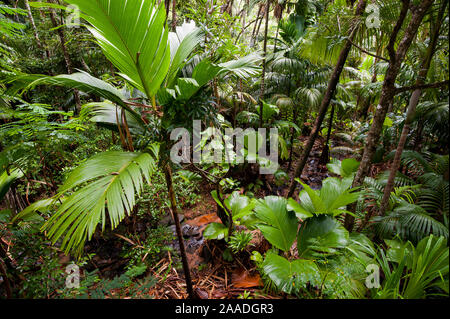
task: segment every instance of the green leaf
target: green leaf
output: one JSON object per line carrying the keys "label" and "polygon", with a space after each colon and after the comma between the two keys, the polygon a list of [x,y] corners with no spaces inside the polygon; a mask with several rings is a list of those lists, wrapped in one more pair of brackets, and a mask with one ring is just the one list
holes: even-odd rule
{"label": "green leaf", "polygon": [[214,239],[219,240],[225,238],[228,234],[228,228],[224,225],[221,223],[210,223],[205,229],[203,232],[203,236],[207,239],[213,240]]}
{"label": "green leaf", "polygon": [[284,251],[289,251],[295,239],[298,227],[298,221],[294,213],[286,210],[287,200],[281,197],[273,196],[264,197],[264,200],[258,200],[254,209],[256,217],[262,221],[262,224],[258,224],[256,228],[260,229],[266,239],[274,246]]}
{"label": "green leaf", "polygon": [[201,42],[203,38],[202,31],[196,27],[194,22],[190,23],[183,22],[182,26],[176,27],[176,32],[169,32],[169,38],[171,57],[171,62],[170,67],[168,71],[166,82],[166,87],[173,87],[177,74],[181,68],[185,65],[186,61],[191,54],[194,50]]}
{"label": "green leaf", "polygon": [[430,235],[419,242],[415,250],[411,269],[411,273],[408,279],[406,288],[402,294],[404,298],[411,299],[417,299],[425,297],[425,290],[445,280],[442,279],[446,277],[448,283],[449,265],[449,248],[445,237],[437,237]]}
{"label": "green leaf", "polygon": [[246,56],[242,58],[223,63],[219,64],[219,66],[222,70],[221,69],[221,74],[225,74],[230,73],[237,77],[242,79],[246,79],[256,75],[260,72],[261,68],[257,66],[263,59],[261,55],[257,53],[253,53]]}
{"label": "green leaf", "polygon": [[116,228],[119,223],[126,215],[131,213],[135,204],[135,195],[139,195],[143,188],[144,178],[148,181],[156,166],[156,161],[147,153],[138,153],[111,151],[98,154],[83,163],[70,174],[66,181],[60,188],[57,198],[70,191],[73,192],[63,203],[52,217],[43,225],[42,230],[48,231],[48,236],[54,243],[63,236],[61,248],[67,252],[76,250],[76,253],[80,253],[86,239],[90,239],[99,223],[105,228],[106,214],[108,214],[112,230]]}
{"label": "green leaf", "polygon": [[310,200],[315,210],[315,213],[319,214],[322,213],[326,213],[326,207],[320,196],[319,197],[320,192],[318,191],[312,190],[308,185],[303,183],[299,178],[295,179],[304,187],[304,191],[308,194]]}
{"label": "green leaf", "polygon": [[4,210],[0,210],[0,222],[5,223],[6,223],[10,222],[12,214],[11,210],[10,209],[6,209]]}
{"label": "green leaf", "polygon": [[307,219],[302,225],[299,231],[297,243],[298,247],[299,256],[303,258],[314,258],[314,257],[336,252],[336,249],[343,248],[349,243],[349,232],[336,220],[334,218],[327,215],[321,215],[319,216]]}
{"label": "green leaf", "polygon": [[313,216],[314,215],[303,207],[297,202],[292,198],[289,198],[288,201],[287,206],[287,210],[292,211],[294,211],[297,217],[302,220],[306,219]]}
{"label": "green leaf", "polygon": [[265,258],[262,266],[264,271],[280,290],[286,293],[290,294],[297,291],[301,288],[306,286],[307,282],[315,286],[319,285],[321,280],[320,272],[317,266],[313,261],[300,259],[290,262],[285,258],[268,251]]}
{"label": "green leaf", "polygon": [[204,59],[198,63],[194,68],[192,75],[192,79],[193,77],[201,87],[202,86],[206,84],[210,81],[216,76],[217,76],[222,69],[222,68],[214,64],[209,60],[208,59]]}
{"label": "green leaf", "polygon": [[329,171],[342,177],[347,177],[352,176],[355,174],[359,167],[360,162],[359,162],[353,158],[344,159],[343,161],[333,158],[329,164],[327,164],[327,167]]}
{"label": "green leaf", "polygon": [[121,76],[142,92],[146,93],[149,98],[156,94],[165,78],[170,66],[170,48],[168,40],[168,31],[165,24],[166,15],[163,5],[157,5],[155,0],[68,0],[67,3],[77,5],[86,21],[91,25],[87,27],[95,38],[106,56],[121,72]]}
{"label": "green leaf", "polygon": [[8,191],[12,183],[23,176],[23,172],[19,169],[14,169],[9,172],[6,169],[0,176],[0,202],[4,197]]}
{"label": "green leaf", "polygon": [[347,158],[342,161],[341,164],[343,174],[342,177],[345,177],[350,176],[355,173],[356,173],[359,167],[360,163],[360,162],[353,158]]}
{"label": "green leaf", "polygon": [[[33,88],[38,85],[48,84],[49,85],[62,86],[79,90],[89,94],[94,94],[118,105],[126,111],[127,118],[129,117],[133,119],[132,122],[141,127],[145,127],[145,123],[142,119],[141,115],[131,108],[126,102],[125,96],[117,89],[108,83],[92,76],[85,72],[80,72],[67,75],[50,76],[40,75],[27,75],[23,74],[12,78],[8,81],[17,89],[19,87],[29,89]],[[100,108],[101,103],[96,103],[98,108]]]}
{"label": "green leaf", "polygon": [[132,133],[141,134],[141,135],[145,134],[146,127],[142,120],[137,121],[135,116],[130,112],[115,105],[109,102],[92,102],[94,103],[89,103],[82,106],[81,117],[90,117],[90,121],[94,122],[113,130],[118,131],[117,125],[124,126],[124,122],[121,114],[125,111],[126,123]]}
{"label": "green leaf", "polygon": [[244,195],[240,195],[239,192],[235,191],[224,201],[227,206],[231,211],[232,212],[233,220],[237,220],[242,218],[249,214],[253,209],[255,205],[254,201],[250,200],[250,198]]}
{"label": "green leaf", "polygon": [[199,89],[200,87],[196,80],[191,78],[178,78],[177,81],[177,85],[175,86],[175,90],[177,94],[177,100],[187,100],[193,96]]}
{"label": "green leaf", "polygon": [[[266,121],[273,118],[273,116],[279,113],[279,110],[277,106],[275,105],[269,104],[263,101],[262,100],[263,108],[262,107],[263,115],[263,120]],[[260,112],[260,107],[259,105],[255,105],[255,107],[257,111],[258,115]]]}
{"label": "green leaf", "polygon": [[359,192],[356,192],[357,188],[349,189],[350,185],[346,179],[328,178],[323,181],[321,190],[320,191],[320,196],[328,212],[331,212],[354,202],[359,198],[360,194]]}
{"label": "green leaf", "polygon": [[53,198],[49,198],[51,199],[46,199],[35,202],[29,206],[27,207],[21,212],[15,216],[12,220],[13,223],[21,220],[23,221],[27,221],[28,219],[35,218],[37,214],[37,211],[42,212],[46,211],[49,207],[55,204],[55,199]]}

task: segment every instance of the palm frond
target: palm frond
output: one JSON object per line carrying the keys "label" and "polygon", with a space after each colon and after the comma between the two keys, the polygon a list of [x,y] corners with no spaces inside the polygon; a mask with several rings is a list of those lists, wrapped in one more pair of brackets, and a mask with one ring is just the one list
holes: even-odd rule
{"label": "palm frond", "polygon": [[135,196],[140,194],[143,188],[144,178],[148,181],[156,166],[154,158],[147,153],[136,153],[111,151],[98,154],[82,164],[71,173],[64,184],[60,188],[57,197],[73,192],[66,199],[51,218],[42,226],[54,244],[63,236],[61,247],[66,252],[72,251],[80,255],[86,239],[91,239],[99,223],[105,228],[108,213],[111,226],[113,230],[126,215],[131,213],[136,202]]}
{"label": "palm frond", "polygon": [[89,24],[88,29],[96,39],[106,56],[121,72],[121,76],[142,92],[146,93],[149,98],[155,95],[165,78],[170,66],[170,48],[168,40],[168,31],[165,24],[166,15],[163,4],[158,6],[155,0],[68,0],[67,3],[77,5],[81,12],[83,17]]}

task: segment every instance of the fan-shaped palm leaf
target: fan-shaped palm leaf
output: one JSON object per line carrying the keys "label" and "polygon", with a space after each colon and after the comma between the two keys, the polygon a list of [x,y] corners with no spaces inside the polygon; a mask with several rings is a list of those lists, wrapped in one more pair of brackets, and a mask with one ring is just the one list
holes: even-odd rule
{"label": "fan-shaped palm leaf", "polygon": [[62,247],[66,252],[73,251],[80,253],[86,239],[90,239],[99,223],[101,223],[103,230],[107,221],[106,214],[108,214],[111,227],[115,228],[126,214],[130,214],[135,204],[135,195],[140,193],[143,187],[144,177],[148,181],[155,168],[156,162],[149,153],[136,153],[112,151],[98,154],[82,164],[71,173],[66,181],[60,188],[57,197],[72,192],[58,209],[56,213],[44,224],[43,228],[54,243],[63,236]]}
{"label": "fan-shaped palm leaf", "polygon": [[90,23],[87,27],[96,39],[108,59],[121,71],[121,75],[138,89],[146,94],[149,98],[155,95],[165,78],[170,66],[170,48],[168,44],[168,31],[165,25],[165,11],[163,5],[158,6],[155,0],[129,0],[125,1],[109,0],[67,0],[68,3],[78,6],[85,20]]}

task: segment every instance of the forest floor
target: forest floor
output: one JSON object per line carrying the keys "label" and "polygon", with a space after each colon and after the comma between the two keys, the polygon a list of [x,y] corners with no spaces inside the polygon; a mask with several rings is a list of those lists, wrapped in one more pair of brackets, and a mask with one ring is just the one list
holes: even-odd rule
{"label": "forest floor", "polygon": [[[212,187],[207,184],[202,184],[199,188],[199,199],[197,204],[183,210],[180,216],[190,270],[194,287],[199,298],[206,299],[231,299],[240,298],[245,293],[250,293],[251,298],[264,298],[269,299],[284,298],[282,294],[269,294],[264,289],[262,281],[248,251],[243,251],[228,261],[224,259],[224,252],[227,247],[224,240],[204,240],[202,231],[212,222],[221,223],[220,218],[216,215],[217,205],[211,195]],[[187,297],[185,280],[179,257],[168,251],[146,274],[151,275],[156,279],[157,283],[145,293],[157,299],[179,299]],[[125,244],[138,245],[128,238],[114,233],[112,238],[105,240],[101,237],[96,238],[88,243],[88,251],[96,253],[89,267],[90,271],[98,269],[101,277],[110,278],[121,274],[127,262],[126,258],[121,257],[120,253]],[[315,143],[301,178],[305,182],[314,189],[320,189],[322,181],[331,175],[328,171],[326,165],[319,162],[324,146],[324,140],[319,137]],[[284,195],[289,187],[288,182],[278,187],[271,176],[267,176],[263,187],[255,193],[255,197],[260,198],[270,195]],[[259,230],[253,230],[252,250],[256,250],[263,254],[271,247]],[[293,162],[289,171],[287,162],[281,165],[283,170],[287,172],[290,180],[295,173],[296,162]],[[142,231],[149,227],[148,223],[144,221],[137,225],[136,232]],[[171,218],[166,218],[165,222],[175,235],[175,227]],[[170,244],[174,251],[179,251],[178,242],[175,238]],[[69,257],[61,253],[60,263],[65,264],[69,262]],[[332,141],[331,146],[349,146],[337,141]],[[342,160],[351,154],[332,155]],[[374,170],[371,175],[378,173],[381,167],[374,166]],[[300,137],[300,143],[306,142],[307,137]],[[299,158],[299,149],[294,154],[294,159]],[[114,296],[116,292],[112,291],[110,295]],[[123,222],[128,225],[129,220]]]}
{"label": "forest floor", "polygon": [[[221,223],[216,213],[216,204],[211,196],[209,188],[204,188],[199,203],[183,212],[184,221],[182,225],[183,233],[185,237],[187,254],[194,287],[199,298],[206,299],[231,299],[240,298],[246,291],[252,298],[269,299],[283,298],[285,296],[279,294],[270,295],[263,291],[263,284],[258,272],[250,258],[250,253],[245,251],[234,257],[232,262],[224,260],[223,253],[226,247],[223,241],[204,241],[202,234],[207,225],[213,222]],[[169,254],[150,271],[158,280],[157,284],[149,293],[160,299],[187,298],[186,287],[183,274],[172,267],[168,274],[166,273],[172,262],[172,256]],[[325,164],[320,164],[320,159],[323,149],[324,142],[322,138],[317,138],[301,178],[305,182],[314,189],[320,189],[322,181],[330,175]],[[265,187],[255,194],[257,198],[269,195],[281,195],[285,193],[290,185],[285,184],[279,187],[269,177]],[[263,237],[259,230],[253,230],[252,249],[263,253],[269,249],[270,245]],[[295,173],[296,162],[293,162],[288,173],[290,179]],[[287,171],[288,163],[283,163],[282,168]],[[299,142],[305,142],[308,137],[302,137]],[[333,145],[343,145],[333,141]],[[300,154],[295,154],[294,158],[298,158]],[[341,159],[349,156],[337,156]],[[174,247],[179,248],[175,242]]]}

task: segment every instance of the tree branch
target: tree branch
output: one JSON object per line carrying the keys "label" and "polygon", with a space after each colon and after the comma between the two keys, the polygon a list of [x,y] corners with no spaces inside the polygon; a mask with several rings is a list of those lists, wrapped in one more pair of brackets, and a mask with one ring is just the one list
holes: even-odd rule
{"label": "tree branch", "polygon": [[359,46],[349,39],[347,39],[351,44],[362,52],[366,54],[387,62],[389,62],[389,60],[383,57],[370,52]]}
{"label": "tree branch", "polygon": [[388,42],[387,50],[389,54],[390,59],[395,63],[396,57],[395,49],[394,48],[396,39],[399,32],[402,26],[406,16],[409,8],[409,4],[410,0],[402,0],[402,6],[400,14],[396,24],[393,29],[389,43]]}
{"label": "tree branch", "polygon": [[428,84],[417,85],[400,87],[395,89],[395,93],[398,94],[403,92],[408,91],[419,89],[439,88],[440,87],[444,86],[448,86],[449,82],[449,80],[444,81]]}

